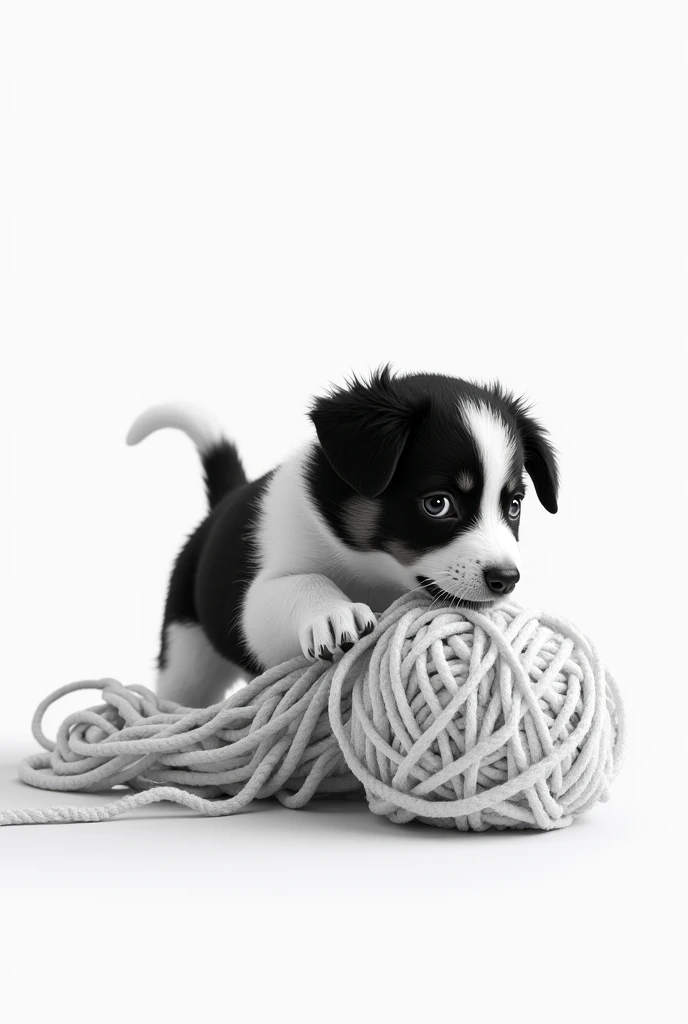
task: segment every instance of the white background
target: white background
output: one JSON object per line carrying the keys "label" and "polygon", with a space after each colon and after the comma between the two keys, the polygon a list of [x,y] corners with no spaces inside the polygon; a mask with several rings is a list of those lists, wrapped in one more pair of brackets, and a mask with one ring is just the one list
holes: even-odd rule
{"label": "white background", "polygon": [[394,826],[357,807],[322,807],[297,814],[265,805],[234,820],[193,820],[164,806],[111,824],[7,829],[0,833],[2,1004],[9,1022],[218,1021],[676,1021],[685,1017],[685,667],[684,452],[680,301],[686,286],[686,147],[685,4],[668,2],[387,4],[31,3],[3,4],[0,286],[2,290],[0,759],[4,765],[1,806],[48,805],[57,799],[15,782],[15,759],[35,748],[28,727],[35,703],[50,689],[73,678],[111,675],[150,684],[169,563],[205,510],[197,458],[183,437],[165,432],[133,451],[122,443],[131,419],[152,401],[180,397],[208,406],[237,440],[251,476],[266,471],[309,435],[306,403],[329,383],[391,359],[396,367],[500,380],[533,398],[562,455],[561,512],[551,518],[530,494],[524,508],[522,601],[563,613],[594,637],[626,693],[631,731],[628,761],[609,802],[564,832],[543,836],[469,836]]}

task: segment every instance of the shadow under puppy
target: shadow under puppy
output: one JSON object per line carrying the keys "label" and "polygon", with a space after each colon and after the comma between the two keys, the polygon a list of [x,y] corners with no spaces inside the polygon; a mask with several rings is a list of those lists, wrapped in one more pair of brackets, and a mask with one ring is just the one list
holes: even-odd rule
{"label": "shadow under puppy", "polygon": [[229,684],[241,675],[249,676],[302,653],[311,659],[330,659],[374,627],[376,614],[405,592],[420,587],[457,606],[487,609],[512,592],[519,579],[518,532],[527,472],[545,509],[557,511],[558,474],[556,457],[545,432],[523,402],[496,384],[484,385],[436,374],[393,375],[385,366],[367,380],[355,379],[315,400],[309,414],[318,435],[272,471],[249,483],[236,449],[209,421],[181,405],[159,405],[144,412],[134,423],[126,440],[134,445],[160,428],[175,427],[187,433],[200,452],[210,511],[182,549],[172,571],[163,622],[157,689],[161,696],[193,707],[221,701]]}

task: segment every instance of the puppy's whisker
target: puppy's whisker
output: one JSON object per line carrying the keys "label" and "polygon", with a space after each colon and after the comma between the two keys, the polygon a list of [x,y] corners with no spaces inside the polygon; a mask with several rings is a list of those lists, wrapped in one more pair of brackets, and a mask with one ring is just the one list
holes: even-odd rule
{"label": "puppy's whisker", "polygon": [[[444,595],[436,595],[430,607],[434,607],[437,602],[442,600],[446,601],[449,607],[461,607],[462,602],[467,601],[478,600],[469,596],[470,592],[472,588],[470,582],[462,586],[458,591],[446,590]],[[434,574],[432,581],[438,586],[441,584],[454,584],[458,581],[452,572],[448,570],[440,570]],[[489,603],[480,601],[480,603]]]}

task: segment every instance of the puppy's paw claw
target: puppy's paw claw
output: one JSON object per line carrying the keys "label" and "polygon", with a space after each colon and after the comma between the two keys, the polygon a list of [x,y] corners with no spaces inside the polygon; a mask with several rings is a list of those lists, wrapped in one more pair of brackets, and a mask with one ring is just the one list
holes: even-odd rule
{"label": "puppy's paw claw", "polygon": [[374,628],[376,621],[374,614],[366,604],[342,602],[327,609],[310,621],[304,624],[299,631],[299,640],[303,653],[311,660],[319,660],[332,661],[338,651],[349,651],[359,637],[369,634]]}

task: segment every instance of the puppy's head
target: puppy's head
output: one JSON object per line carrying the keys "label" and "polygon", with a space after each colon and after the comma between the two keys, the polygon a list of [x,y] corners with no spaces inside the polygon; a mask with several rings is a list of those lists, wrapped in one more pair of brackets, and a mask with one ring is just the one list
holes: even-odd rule
{"label": "puppy's head", "polygon": [[555,453],[542,427],[531,417],[525,404],[496,384],[485,386],[447,376],[424,374],[393,376],[386,366],[364,381],[354,378],[348,386],[316,400],[310,413],[320,444],[309,469],[309,487],[322,513],[342,540],[357,550],[385,551],[399,563],[410,586],[422,585],[434,595],[468,606],[486,608],[512,592],[520,576],[518,533],[527,473],[543,506],[553,514],[557,509],[558,475]]}

